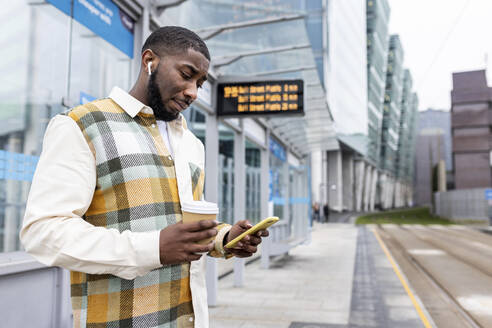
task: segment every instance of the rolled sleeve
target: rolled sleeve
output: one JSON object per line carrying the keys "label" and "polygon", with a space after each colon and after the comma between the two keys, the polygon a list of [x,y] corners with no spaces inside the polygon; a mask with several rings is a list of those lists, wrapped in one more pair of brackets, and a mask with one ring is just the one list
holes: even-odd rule
{"label": "rolled sleeve", "polygon": [[160,260],[160,250],[159,245],[160,231],[152,231],[150,232],[132,233],[134,249],[135,249],[135,255],[138,261],[137,266],[139,269],[138,275],[144,275],[149,271],[162,266]]}

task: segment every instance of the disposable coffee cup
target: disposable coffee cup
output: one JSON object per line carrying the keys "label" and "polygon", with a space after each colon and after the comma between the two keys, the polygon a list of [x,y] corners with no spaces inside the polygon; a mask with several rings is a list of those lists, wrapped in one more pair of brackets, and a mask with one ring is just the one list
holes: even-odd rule
{"label": "disposable coffee cup", "polygon": [[[197,222],[203,220],[216,220],[219,210],[217,205],[218,204],[204,201],[189,201],[185,202],[181,205],[182,213],[183,223],[188,223]],[[207,244],[211,242],[216,237],[214,236],[209,238],[202,240],[197,243],[201,244]]]}

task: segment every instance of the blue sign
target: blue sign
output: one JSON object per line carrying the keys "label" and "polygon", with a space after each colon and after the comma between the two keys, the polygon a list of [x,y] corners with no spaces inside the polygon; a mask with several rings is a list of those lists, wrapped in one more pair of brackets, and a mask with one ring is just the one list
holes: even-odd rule
{"label": "blue sign", "polygon": [[285,204],[285,200],[280,190],[280,177],[278,172],[271,170],[269,170],[269,201],[271,201],[276,205],[283,205]]}
{"label": "blue sign", "polygon": [[309,198],[305,197],[290,197],[289,200],[290,204],[310,204],[310,202]]}
{"label": "blue sign", "polygon": [[81,91],[80,94],[79,99],[79,103],[82,105],[93,101],[96,100],[96,97],[94,97]]}
{"label": "blue sign", "polygon": [[71,1],[69,0],[45,0],[49,3],[50,3],[67,15],[70,16],[71,16]]}
{"label": "blue sign", "polygon": [[492,189],[486,189],[485,192],[485,199],[488,200],[492,200]]}
{"label": "blue sign", "polygon": [[286,160],[286,153],[284,147],[282,146],[276,141],[272,138],[270,136],[269,143],[269,148],[272,154],[274,155],[282,161],[285,162]]}
{"label": "blue sign", "polygon": [[20,153],[16,153],[10,152],[4,150],[0,150],[0,180],[32,181],[35,169],[39,160],[38,156],[25,155]]}
{"label": "blue sign", "polygon": [[279,197],[275,196],[277,197],[272,197],[272,201],[274,205],[285,205],[285,198],[281,197]]}
{"label": "blue sign", "polygon": [[86,27],[99,36],[113,45],[131,58],[133,58],[134,35],[134,21],[114,4],[111,0],[45,0]]}

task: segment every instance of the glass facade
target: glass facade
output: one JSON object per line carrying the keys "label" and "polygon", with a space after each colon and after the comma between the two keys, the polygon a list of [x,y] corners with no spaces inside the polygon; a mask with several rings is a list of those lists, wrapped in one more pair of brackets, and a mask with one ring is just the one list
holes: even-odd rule
{"label": "glass facade", "polygon": [[405,170],[403,174],[406,176],[409,182],[412,182],[415,176],[415,164],[417,134],[417,130],[419,111],[418,107],[419,105],[418,95],[414,92],[413,92],[410,99],[408,125],[408,150],[405,161],[407,164],[404,170]]}
{"label": "glass facade", "polygon": [[[256,1],[250,0],[213,0],[209,1],[189,0],[177,7],[170,8],[163,12],[160,20],[194,29],[200,34],[200,29],[216,26],[284,15],[305,14],[307,19],[258,25],[226,30],[206,41],[212,57],[212,66],[215,58],[235,55],[250,51],[259,51],[272,48],[294,46],[311,43],[312,48],[292,50],[259,55],[245,56],[227,65],[218,67],[216,71],[218,75],[251,76],[267,72],[290,69],[294,66],[313,66],[317,69],[292,72],[269,74],[268,79],[301,78],[309,88],[305,87],[305,109],[316,108],[317,112],[312,114],[314,119],[311,123],[308,112],[305,119],[294,120],[285,118],[278,118],[269,120],[273,130],[281,134],[296,132],[296,145],[302,145],[301,152],[308,151],[311,140],[309,132],[315,133],[323,119],[329,116],[325,100],[325,93],[320,81],[323,71],[322,63],[323,53],[322,1],[282,0]],[[290,206],[287,194],[289,186],[287,163],[284,149],[284,156],[274,153],[270,154],[270,196],[271,214],[284,218],[286,206]],[[253,221],[260,217],[259,194],[259,150],[253,147],[251,142],[246,142],[246,217]],[[227,198],[233,196],[233,185],[228,185],[228,181],[232,181],[233,172],[229,175],[225,173],[232,162],[232,157],[225,156],[226,136],[221,131],[221,171],[219,184],[221,192],[221,210],[225,213],[233,213],[232,201]],[[330,137],[329,125],[322,127],[326,139]],[[191,12],[201,12],[199,16],[186,14]],[[322,112],[323,107],[326,113]]]}
{"label": "glass facade", "polygon": [[7,32],[0,35],[0,55],[2,59],[0,66],[0,122],[0,252],[16,251],[21,248],[18,238],[18,234],[24,214],[24,208],[33,174],[41,151],[43,135],[50,119],[67,108],[93,98],[107,96],[114,84],[129,90],[131,80],[130,75],[131,58],[75,20],[51,4],[27,1],[12,1],[2,4],[0,27]]}
{"label": "glass facade", "polygon": [[367,156],[371,162],[378,166],[381,146],[381,133],[386,73],[389,35],[388,32],[388,25],[390,10],[387,0],[367,0],[366,4],[367,24],[367,82],[368,86],[367,90],[368,94],[368,141]]}
{"label": "glass facade", "polygon": [[255,144],[247,139],[246,140],[246,151],[245,155],[246,157],[245,161],[246,167],[246,184],[245,188],[246,192],[246,218],[253,224],[262,220],[261,213],[261,153],[260,148]]}
{"label": "glass facade", "polygon": [[219,126],[219,167],[218,176],[219,180],[218,184],[219,188],[218,202],[219,210],[219,221],[231,224],[235,222],[234,217],[234,131],[222,123]]}
{"label": "glass facade", "polygon": [[[287,50],[264,54],[242,56],[237,60],[227,65],[216,67],[216,73],[220,76],[225,75],[253,77],[259,75],[273,79],[304,79],[305,119],[290,122],[296,127],[285,130],[279,129],[278,134],[296,134],[289,146],[300,154],[307,155],[312,149],[321,147],[323,143],[332,142],[334,131],[331,117],[325,100],[326,95],[319,75],[323,44],[322,39],[322,1],[282,0],[257,1],[249,0],[236,1],[228,0],[213,0],[209,1],[189,0],[179,6],[168,9],[160,17],[161,21],[187,27],[205,36],[209,31],[202,30],[211,27],[288,15],[307,14],[307,18],[227,29],[206,41],[211,53],[213,66],[214,58],[218,58],[275,48],[312,44],[312,49]],[[273,130],[283,125],[285,119],[277,118],[271,120]],[[307,69],[290,72],[281,72],[302,66]],[[200,12],[202,15],[189,15],[190,12]]]}
{"label": "glass facade", "polygon": [[[107,96],[114,85],[129,91],[135,78],[135,62],[140,58],[132,58],[132,52],[122,50],[121,45],[78,16],[62,1],[35,2],[23,0],[3,4],[0,25],[6,33],[1,34],[0,93],[0,251],[14,251],[20,249],[18,234],[31,181],[41,151],[43,135],[50,119],[57,114],[76,105]],[[311,109],[303,119],[289,120],[295,124],[280,132],[286,119],[279,118],[270,120],[272,130],[279,129],[278,134],[296,132],[293,142],[285,145],[303,155],[313,147],[319,147],[322,138],[332,138],[331,125],[319,123],[331,122],[320,77],[323,73],[321,66],[323,54],[322,0],[308,1],[299,0],[239,1],[207,1],[189,0],[178,6],[166,9],[160,19],[168,24],[180,25],[196,30],[216,25],[275,16],[307,13],[309,18],[248,27],[226,31],[206,41],[213,57],[230,55],[239,52],[312,43],[313,48],[293,50],[258,56],[250,56],[216,70],[218,77],[225,74],[253,75],[272,70],[288,69],[297,66],[316,67],[302,71],[274,74],[270,78],[302,78],[305,82],[305,109]],[[234,132],[224,124],[219,124],[219,203],[222,221],[234,222]],[[254,143],[246,141],[246,216],[254,222],[260,220],[260,150]],[[289,183],[287,159],[270,155],[273,213],[282,218],[287,207],[286,191],[293,182]],[[205,144],[206,114],[197,106],[193,106],[184,113],[191,131]],[[113,5],[114,17],[124,16],[112,1],[107,0],[97,5]],[[133,44],[133,27],[128,30]],[[189,15],[198,11],[201,15]],[[301,195],[295,201],[306,198]]]}
{"label": "glass facade", "polygon": [[273,205],[272,214],[280,218],[284,218],[284,208],[286,204],[286,191],[288,191],[287,179],[286,175],[287,161],[285,150],[276,139],[270,138],[269,143],[270,154],[269,158],[270,176],[270,193],[269,200],[272,207]]}
{"label": "glass facade", "polygon": [[390,37],[387,68],[386,83],[383,110],[382,135],[380,162],[381,168],[387,171],[393,175],[396,175],[397,168],[396,163],[397,152],[400,123],[403,83],[403,51],[398,34]]}
{"label": "glass facade", "polygon": [[325,78],[324,75],[324,59],[325,53],[328,53],[328,44],[324,47],[323,40],[327,34],[323,26],[323,17],[325,14],[323,7],[323,0],[312,0],[310,1],[300,1],[300,6],[303,6],[307,16],[305,21],[307,33],[311,44],[311,49],[315,62],[320,81],[324,85]]}
{"label": "glass facade", "polygon": [[113,87],[118,86],[124,90],[129,90],[131,87],[131,58],[97,35],[86,27],[74,20],[73,23],[70,78],[69,89],[69,97],[70,105],[73,106],[83,102],[84,95],[90,99],[107,97]]}
{"label": "glass facade", "polygon": [[409,176],[410,170],[409,166],[413,166],[413,156],[411,156],[413,138],[412,135],[415,134],[415,129],[412,128],[416,116],[413,99],[412,86],[412,79],[410,71],[407,68],[404,72],[403,89],[401,107],[400,125],[397,155],[396,161],[397,177],[407,182],[411,182],[411,176]]}
{"label": "glass facade", "polygon": [[183,116],[185,117],[188,127],[193,134],[205,145],[206,120],[206,114],[195,105],[191,105],[188,109],[183,112]]}

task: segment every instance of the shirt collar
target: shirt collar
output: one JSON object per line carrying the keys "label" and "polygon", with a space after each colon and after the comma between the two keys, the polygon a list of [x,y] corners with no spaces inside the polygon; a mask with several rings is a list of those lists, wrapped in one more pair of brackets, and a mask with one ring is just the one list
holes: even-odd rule
{"label": "shirt collar", "polygon": [[133,118],[141,111],[145,108],[151,109],[125,91],[120,88],[115,86],[110,92],[109,97],[114,101],[129,115]]}
{"label": "shirt collar", "polygon": [[[145,105],[137,99],[132,96],[128,93],[115,85],[108,96],[114,101],[129,115],[133,118],[141,111],[149,114],[153,114],[153,110],[149,107]],[[183,115],[179,114],[178,118],[168,123],[170,125],[175,128],[180,129],[187,129],[187,125]]]}

